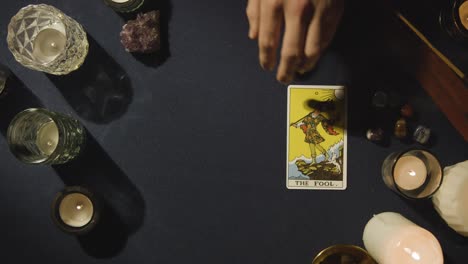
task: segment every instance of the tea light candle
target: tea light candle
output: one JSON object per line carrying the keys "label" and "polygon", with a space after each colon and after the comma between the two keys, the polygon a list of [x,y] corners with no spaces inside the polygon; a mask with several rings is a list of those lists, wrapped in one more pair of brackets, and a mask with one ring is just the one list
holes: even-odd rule
{"label": "tea light candle", "polygon": [[72,193],[63,197],[62,201],[60,202],[59,209],[59,214],[62,221],[66,224],[72,227],[82,227],[86,225],[91,221],[93,214],[93,204],[90,199],[86,196],[80,193]]}
{"label": "tea light candle", "polygon": [[432,199],[435,209],[450,227],[463,236],[468,237],[468,191],[468,160],[446,168],[444,170],[445,177],[439,190],[435,194]]}
{"label": "tea light candle", "polygon": [[460,6],[458,10],[460,20],[463,26],[467,31],[468,29],[468,1],[464,1]]}
{"label": "tea light candle", "polygon": [[41,127],[39,128],[36,143],[40,151],[47,155],[51,155],[55,150],[57,146],[59,139],[59,131],[57,126],[54,121],[51,121],[46,123]]}
{"label": "tea light candle", "polygon": [[405,190],[413,190],[418,188],[422,186],[426,180],[427,176],[427,171],[426,166],[422,160],[414,156],[403,156],[396,162],[394,170],[394,175],[395,183],[401,188]]}
{"label": "tea light candle", "polygon": [[443,264],[443,255],[441,247],[438,241],[432,233],[418,226],[401,215],[393,212],[384,212],[373,217],[366,225],[363,234],[363,240],[365,247],[369,253],[378,263],[383,264]]}
{"label": "tea light candle", "polygon": [[53,28],[46,28],[39,32],[35,38],[33,42],[33,56],[38,60],[44,63],[48,63],[54,60],[62,53],[65,48],[66,42],[66,38],[64,30],[60,30]]}
{"label": "tea light candle", "polygon": [[68,233],[81,234],[88,232],[95,226],[99,217],[99,205],[97,200],[93,194],[88,190],[79,186],[66,187],[62,192],[57,194],[52,207],[53,211],[52,215],[55,223],[57,224],[59,228]]}

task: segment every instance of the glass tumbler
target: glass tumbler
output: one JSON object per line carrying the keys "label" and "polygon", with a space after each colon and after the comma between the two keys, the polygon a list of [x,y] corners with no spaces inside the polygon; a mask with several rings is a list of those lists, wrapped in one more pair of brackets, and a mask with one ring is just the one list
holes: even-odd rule
{"label": "glass tumbler", "polygon": [[89,46],[86,34],[82,26],[73,19],[69,17],[55,7],[43,4],[37,5],[29,5],[21,9],[11,20],[8,26],[7,44],[10,50],[19,63],[28,68],[56,75],[64,75],[79,68],[83,63],[87,55]]}
{"label": "glass tumbler", "polygon": [[5,67],[0,64],[0,95],[1,95],[5,88],[7,80],[10,74],[10,71]]}
{"label": "glass tumbler", "polygon": [[435,156],[427,150],[417,149],[411,149],[406,151],[391,153],[384,161],[382,165],[382,174],[383,180],[387,186],[392,190],[406,198],[417,199],[429,198],[438,190],[442,182],[443,176],[441,165]]}
{"label": "glass tumbler", "polygon": [[63,164],[77,157],[84,146],[86,136],[84,128],[78,121],[68,116],[58,113],[39,108],[31,108],[18,113],[13,119],[8,127],[7,136],[7,140],[11,151],[20,161],[30,164]]}

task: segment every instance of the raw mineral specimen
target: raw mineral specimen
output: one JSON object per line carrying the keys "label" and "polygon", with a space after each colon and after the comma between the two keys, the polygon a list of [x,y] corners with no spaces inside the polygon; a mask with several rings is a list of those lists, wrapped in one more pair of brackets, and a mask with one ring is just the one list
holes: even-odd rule
{"label": "raw mineral specimen", "polygon": [[405,104],[400,110],[401,115],[404,117],[409,118],[413,117],[414,111],[411,105],[407,104]]}
{"label": "raw mineral specimen", "polygon": [[388,96],[385,92],[381,91],[378,91],[374,93],[372,100],[372,105],[375,107],[382,108],[387,106],[388,104]]}
{"label": "raw mineral specimen", "polygon": [[424,144],[428,142],[430,137],[431,131],[430,129],[424,126],[420,125],[421,126],[418,126],[414,132],[413,137],[413,139],[421,144]]}
{"label": "raw mineral specimen", "polygon": [[383,139],[384,133],[383,129],[379,128],[375,129],[368,129],[366,135],[367,139],[371,141],[381,141]]}
{"label": "raw mineral specimen", "polygon": [[403,118],[401,118],[396,121],[395,126],[394,134],[396,138],[402,139],[406,137],[407,135],[407,127],[406,120]]}
{"label": "raw mineral specimen", "polygon": [[135,20],[130,20],[124,25],[122,30],[120,34],[121,42],[125,48],[127,52],[151,53],[159,50],[161,45],[160,22],[160,14],[159,10],[157,11],[152,11],[143,14],[139,14]]}

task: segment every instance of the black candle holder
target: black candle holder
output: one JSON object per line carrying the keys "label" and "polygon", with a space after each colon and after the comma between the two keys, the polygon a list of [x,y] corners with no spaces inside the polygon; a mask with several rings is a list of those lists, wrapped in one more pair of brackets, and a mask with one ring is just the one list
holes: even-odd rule
{"label": "black candle holder", "polygon": [[[83,235],[89,233],[96,225],[99,221],[101,214],[101,204],[97,196],[90,191],[86,188],[81,186],[71,186],[66,188],[57,194],[52,204],[52,218],[55,224],[63,231],[70,234],[77,235]],[[75,227],[68,224],[64,221],[60,213],[60,208],[64,198],[73,194],[80,194],[85,196],[90,200],[93,207],[93,213],[89,221],[84,225],[79,227]]]}

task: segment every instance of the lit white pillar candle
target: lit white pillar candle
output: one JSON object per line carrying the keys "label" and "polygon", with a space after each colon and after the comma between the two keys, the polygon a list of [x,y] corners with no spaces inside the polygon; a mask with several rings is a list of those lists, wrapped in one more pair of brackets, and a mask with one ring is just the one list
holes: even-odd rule
{"label": "lit white pillar candle", "polygon": [[462,162],[444,169],[444,180],[440,188],[435,194],[432,199],[435,208],[443,219],[444,219],[451,228],[462,235],[468,237],[468,160],[463,162]]}
{"label": "lit white pillar candle", "polygon": [[40,31],[35,38],[33,42],[33,56],[38,60],[44,63],[48,63],[52,61],[58,57],[62,53],[65,48],[66,43],[67,39],[66,40],[65,30],[63,25],[58,24],[53,27],[46,28]]}
{"label": "lit white pillar candle", "polygon": [[66,225],[77,228],[82,227],[88,224],[91,220],[93,216],[94,210],[93,204],[89,198],[83,194],[79,193],[70,193],[63,197],[60,203],[59,208],[59,214],[61,219]]}
{"label": "lit white pillar candle", "polygon": [[51,155],[55,150],[57,146],[59,139],[59,131],[57,126],[54,121],[50,121],[41,126],[37,133],[37,135],[36,144],[40,151],[47,155]]}
{"label": "lit white pillar candle", "polygon": [[426,180],[427,176],[427,171],[426,166],[422,160],[414,156],[403,156],[395,163],[394,173],[394,177],[396,185],[402,189],[407,190],[414,190],[422,186]]}
{"label": "lit white pillar candle", "polygon": [[389,212],[385,212],[374,216],[365,227],[363,235],[363,240],[365,247],[371,256],[380,264],[443,264],[443,255],[441,247],[437,239],[428,231],[418,226],[401,215],[397,213]]}

